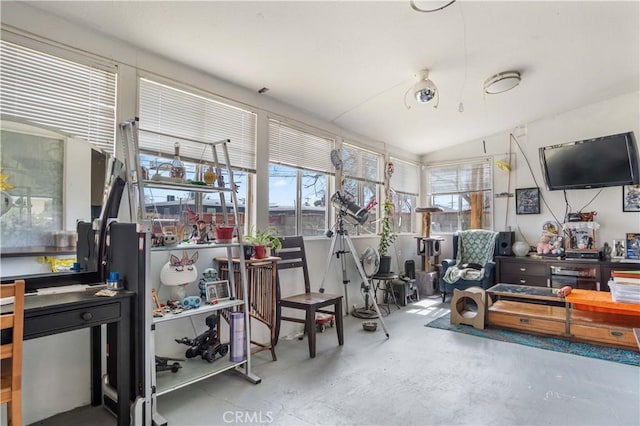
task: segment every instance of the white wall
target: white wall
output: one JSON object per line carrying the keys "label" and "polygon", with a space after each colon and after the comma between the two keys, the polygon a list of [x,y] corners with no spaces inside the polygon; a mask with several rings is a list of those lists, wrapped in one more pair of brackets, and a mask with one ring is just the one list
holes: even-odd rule
{"label": "white wall", "polygon": [[[538,147],[631,131],[635,132],[636,140],[640,139],[640,92],[633,92],[549,117],[542,118],[526,125],[526,136],[518,137],[522,153],[516,144],[512,145],[515,167],[510,176],[506,173],[494,166],[494,194],[504,192],[514,193],[514,188],[540,187],[542,197],[547,203],[541,202],[541,213],[537,215],[515,215],[515,198],[494,198],[494,229],[498,231],[515,230],[517,239],[524,239],[532,245],[536,244],[540,236],[543,223],[550,220],[564,221],[565,204],[563,191],[546,191],[538,155]],[[622,189],[618,187],[603,188],[598,196],[599,189],[567,190],[567,199],[573,211],[594,211],[598,213],[595,220],[601,225],[596,235],[598,250],[606,242],[611,243],[613,239],[623,239],[626,232],[640,232],[640,212],[622,212]],[[516,130],[514,129],[426,155],[422,160],[428,164],[483,156],[483,139],[486,145],[487,155],[493,156],[495,161],[509,158],[506,154],[509,150],[509,132]],[[529,170],[526,158],[532,166]],[[597,195],[591,204],[591,199]]]}

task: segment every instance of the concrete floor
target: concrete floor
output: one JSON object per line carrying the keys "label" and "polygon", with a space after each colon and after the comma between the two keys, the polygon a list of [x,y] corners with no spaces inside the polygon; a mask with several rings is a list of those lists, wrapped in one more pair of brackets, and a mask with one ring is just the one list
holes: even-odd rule
{"label": "concrete floor", "polygon": [[[386,339],[380,327],[373,333],[362,330],[361,320],[350,316],[345,318],[345,345],[339,348],[334,328],[318,336],[318,351],[316,359],[309,359],[306,341],[281,340],[277,347],[278,362],[272,362],[267,351],[253,356],[253,371],[262,378],[262,383],[255,386],[234,373],[225,373],[158,397],[158,411],[173,425],[273,424],[278,425],[604,425],[640,425],[640,368],[622,364],[544,350],[425,327],[426,323],[448,311],[449,305],[441,303],[438,295],[400,309],[383,318],[391,336]],[[116,420],[100,407],[82,407],[37,423],[45,426],[90,425],[114,425]]]}

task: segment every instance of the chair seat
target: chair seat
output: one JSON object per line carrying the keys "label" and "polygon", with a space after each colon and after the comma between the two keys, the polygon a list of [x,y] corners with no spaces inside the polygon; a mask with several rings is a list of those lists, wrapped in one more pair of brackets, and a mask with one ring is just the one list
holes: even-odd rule
{"label": "chair seat", "polygon": [[321,306],[327,304],[332,304],[336,299],[340,299],[344,296],[325,293],[305,293],[283,298],[282,298],[280,302],[282,306],[299,305],[312,305]]}

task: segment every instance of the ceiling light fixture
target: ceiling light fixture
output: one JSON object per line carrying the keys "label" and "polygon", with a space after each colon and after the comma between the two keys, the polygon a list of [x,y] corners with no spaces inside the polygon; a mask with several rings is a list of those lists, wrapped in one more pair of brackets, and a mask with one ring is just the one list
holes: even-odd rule
{"label": "ceiling light fixture", "polygon": [[457,0],[452,0],[443,5],[442,6],[430,9],[422,9],[417,6],[415,2],[415,0],[410,0],[410,2],[411,8],[418,12],[427,13],[435,12],[441,10],[442,10],[454,3]]}
{"label": "ceiling light fixture", "polygon": [[487,94],[496,94],[505,92],[514,88],[519,85],[521,80],[521,76],[519,72],[515,71],[508,71],[506,72],[498,73],[491,77],[486,80],[484,84],[484,92]]}
{"label": "ceiling light fixture", "polygon": [[406,109],[410,109],[410,106],[407,104],[406,99],[408,93],[412,92],[414,99],[419,103],[428,103],[435,99],[434,108],[437,108],[439,103],[439,92],[436,85],[429,78],[429,71],[426,69],[418,72],[416,75],[418,82],[408,89],[404,97]]}

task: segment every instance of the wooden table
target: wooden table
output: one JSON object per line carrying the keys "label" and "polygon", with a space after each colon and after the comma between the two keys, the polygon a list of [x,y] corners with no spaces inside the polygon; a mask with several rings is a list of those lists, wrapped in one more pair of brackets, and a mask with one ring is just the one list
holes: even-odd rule
{"label": "wooden table", "polygon": [[[265,325],[269,329],[270,339],[267,343],[251,340],[251,344],[257,346],[250,352],[254,354],[266,350],[271,352],[272,360],[276,361],[275,347],[277,340],[276,302],[277,287],[277,263],[281,258],[272,256],[265,258],[244,260],[247,275],[248,293],[248,301],[250,309],[250,317]],[[241,299],[245,297],[242,291],[239,268],[241,259],[232,259],[234,270],[234,281],[236,285],[236,297]],[[219,274],[221,279],[228,279],[228,259],[224,257],[218,257],[214,259],[219,264]]]}
{"label": "wooden table", "polygon": [[486,291],[497,300],[487,309],[487,321],[489,326],[507,328],[534,334],[550,335],[597,344],[620,347],[633,350],[640,350],[634,332],[634,328],[640,328],[640,305],[626,303],[612,302],[610,293],[588,290],[575,289],[565,298],[555,295],[556,289],[540,287],[509,284],[497,284]]}

